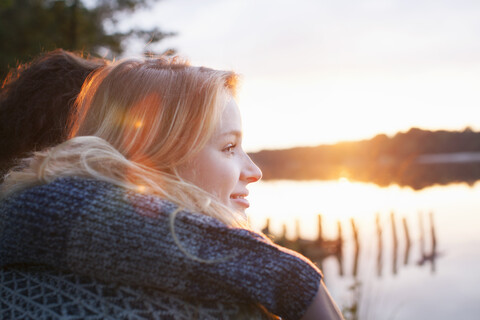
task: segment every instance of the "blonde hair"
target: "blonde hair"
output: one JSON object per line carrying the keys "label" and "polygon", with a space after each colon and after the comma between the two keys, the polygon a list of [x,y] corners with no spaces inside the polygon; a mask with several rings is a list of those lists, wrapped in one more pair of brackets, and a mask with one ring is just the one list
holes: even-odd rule
{"label": "blonde hair", "polygon": [[228,99],[235,95],[237,76],[232,72],[192,66],[178,59],[157,58],[144,60],[125,60],[110,64],[97,71],[84,83],[71,118],[69,140],[53,148],[38,152],[24,161],[24,170],[10,172],[6,177],[2,189],[2,197],[33,185],[47,183],[61,176],[89,177],[106,181],[133,190],[159,195],[189,210],[200,212],[218,219],[231,226],[246,227],[246,222],[243,214],[231,210],[205,191],[181,178],[176,169],[203,148],[213,133]]}

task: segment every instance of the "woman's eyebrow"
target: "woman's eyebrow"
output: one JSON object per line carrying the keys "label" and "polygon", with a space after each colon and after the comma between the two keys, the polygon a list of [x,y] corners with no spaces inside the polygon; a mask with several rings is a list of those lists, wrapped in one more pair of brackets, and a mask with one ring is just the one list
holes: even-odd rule
{"label": "woman's eyebrow", "polygon": [[232,135],[238,137],[236,138],[241,138],[242,136],[242,131],[236,130],[230,130],[232,131],[228,131],[220,134],[223,136],[225,136]]}

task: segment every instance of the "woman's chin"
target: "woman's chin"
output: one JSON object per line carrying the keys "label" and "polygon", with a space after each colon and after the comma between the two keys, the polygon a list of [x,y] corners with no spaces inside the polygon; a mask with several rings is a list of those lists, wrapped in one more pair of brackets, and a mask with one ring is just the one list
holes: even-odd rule
{"label": "woman's chin", "polygon": [[240,215],[245,219],[247,219],[246,209],[248,209],[244,206],[241,206],[237,204],[233,203],[230,203],[230,205],[228,207]]}

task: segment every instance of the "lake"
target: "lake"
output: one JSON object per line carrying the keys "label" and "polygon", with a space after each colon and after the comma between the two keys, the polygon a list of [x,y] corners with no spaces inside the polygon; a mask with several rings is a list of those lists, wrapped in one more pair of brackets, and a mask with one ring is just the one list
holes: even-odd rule
{"label": "lake", "polygon": [[[480,181],[471,186],[463,183],[429,187],[419,190],[394,185],[383,187],[368,183],[353,182],[343,178],[336,181],[298,181],[284,180],[261,182],[249,186],[251,207],[248,212],[253,227],[259,231],[265,226],[266,218],[270,218],[270,231],[279,236],[285,223],[287,231],[286,236],[291,239],[296,238],[297,220],[301,238],[314,240],[317,236],[318,214],[322,214],[323,238],[337,238],[337,221],[341,223],[344,242],[341,260],[331,255],[320,262],[328,288],[341,309],[349,308],[354,311],[347,314],[347,319],[480,319]],[[358,251],[356,255],[351,222],[352,217],[358,231]],[[405,233],[404,220],[409,236]]]}

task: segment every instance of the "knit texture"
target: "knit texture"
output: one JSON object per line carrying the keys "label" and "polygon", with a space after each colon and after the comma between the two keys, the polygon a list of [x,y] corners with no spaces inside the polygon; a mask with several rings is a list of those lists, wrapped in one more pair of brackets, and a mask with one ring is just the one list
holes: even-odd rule
{"label": "knit texture", "polygon": [[27,268],[10,268],[0,270],[0,318],[4,320],[30,319],[35,320],[41,319],[84,320],[112,320],[121,319],[142,320],[146,319],[159,320],[185,320],[200,319],[205,320],[228,319],[234,320],[250,318],[261,319],[267,319],[260,309],[256,309],[251,306],[234,303],[226,303],[194,299],[186,300],[185,298],[153,289],[102,282],[93,278],[65,272],[56,271],[44,266],[31,266]]}
{"label": "knit texture", "polygon": [[[286,319],[300,319],[318,290],[321,273],[309,260],[294,252],[273,244],[262,235],[243,229],[228,227],[216,219],[200,214],[181,211],[175,217],[173,234],[170,225],[170,215],[178,208],[174,204],[158,197],[134,192],[97,180],[74,178],[60,178],[48,184],[30,188],[3,201],[0,205],[0,267],[11,265],[44,265],[80,276],[91,277],[104,282],[155,290],[189,299],[201,299],[205,301],[244,302],[257,302],[266,307],[269,311]],[[182,248],[197,259],[193,259],[185,254],[174,241],[174,234],[178,239]]]}

